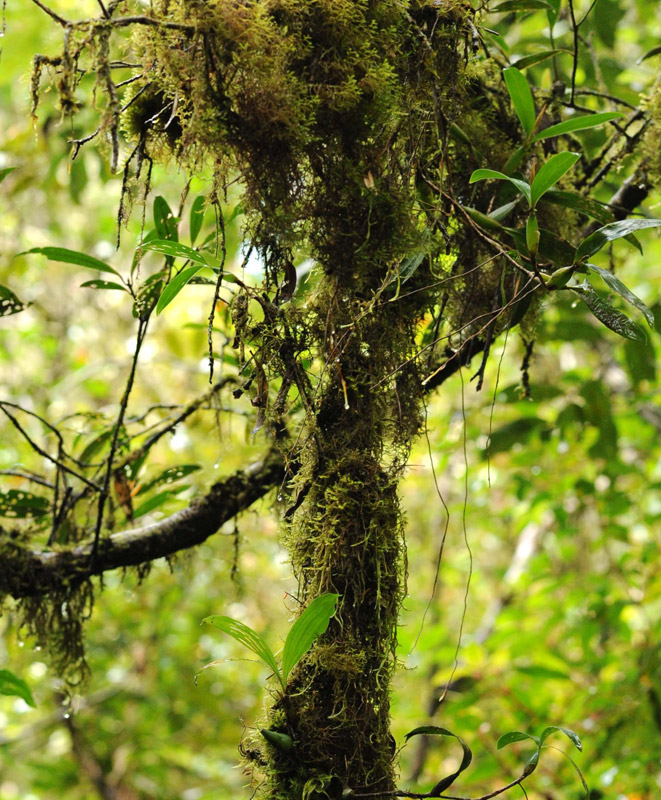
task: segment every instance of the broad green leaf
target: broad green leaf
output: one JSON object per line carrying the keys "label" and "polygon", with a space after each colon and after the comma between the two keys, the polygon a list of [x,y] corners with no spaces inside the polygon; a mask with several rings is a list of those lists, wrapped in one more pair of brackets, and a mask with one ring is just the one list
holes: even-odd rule
{"label": "broad green leaf", "polygon": [[510,181],[518,190],[530,203],[531,197],[531,188],[528,183],[522,180],[510,177],[499,171],[488,169],[478,169],[473,172],[469,180],[471,184],[482,180],[493,179]]}
{"label": "broad green leaf", "polygon": [[227,634],[256,654],[262,661],[275,674],[284,690],[285,685],[274,655],[263,637],[242,622],[229,617],[218,615],[212,615],[202,620],[202,624],[210,624]]}
{"label": "broad green leaf", "polygon": [[196,464],[185,464],[175,467],[169,468],[163,471],[153,479],[142,485],[136,495],[141,495],[162,484],[170,484],[187,476],[196,471],[202,468]]}
{"label": "broad green leaf", "polygon": [[533,142],[568,133],[597,127],[605,123],[614,119],[622,118],[624,115],[618,112],[603,112],[573,118],[551,126],[537,133],[532,139]]}
{"label": "broad green leaf", "polygon": [[521,70],[541,63],[549,59],[558,54],[571,52],[564,49],[550,49],[523,57],[512,63],[512,67]]}
{"label": "broad green leaf", "polygon": [[64,263],[68,263],[118,275],[120,274],[112,267],[96,258],[85,253],[57,247],[43,247],[39,248],[33,248],[18,255],[36,253],[45,255],[50,260]]}
{"label": "broad green leaf", "polygon": [[542,200],[574,210],[596,220],[604,225],[614,221],[613,213],[608,208],[592,198],[582,196],[573,192],[554,189],[550,189],[544,195]]}
{"label": "broad green leaf", "polygon": [[19,697],[32,707],[37,707],[30,689],[25,681],[19,678],[12,672],[6,669],[0,669],[0,694],[8,696],[15,696]]}
{"label": "broad green leaf", "polygon": [[531,196],[530,203],[533,210],[537,203],[547,190],[557,183],[560,178],[569,171],[580,157],[580,153],[568,152],[562,152],[552,156],[541,168],[535,177],[531,185]]}
{"label": "broad green leaf", "polygon": [[13,518],[22,518],[41,517],[48,513],[49,509],[49,503],[47,499],[22,490],[11,489],[6,492],[0,492],[0,517]]}
{"label": "broad green leaf", "polygon": [[184,287],[202,268],[200,265],[195,264],[182,270],[167,284],[157,302],[156,311],[158,315],[172,302],[177,295]]}
{"label": "broad green leaf", "polygon": [[463,757],[458,769],[453,773],[443,778],[433,787],[429,793],[429,797],[437,797],[441,795],[471,763],[472,759],[472,753],[470,749],[463,739],[445,728],[431,725],[427,725],[418,727],[406,734],[405,741],[416,735],[429,735],[448,736],[456,739],[461,745],[463,752]]}
{"label": "broad green leaf", "polygon": [[492,9],[492,13],[501,13],[515,11],[542,10],[551,9],[550,4],[544,0],[506,0],[504,2]]}
{"label": "broad green leaf", "polygon": [[293,624],[285,640],[282,658],[282,678],[285,683],[291,671],[310,648],[316,639],[327,630],[330,620],[334,614],[339,594],[327,593],[319,596],[312,601]]}
{"label": "broad green leaf", "polygon": [[548,726],[542,733],[540,739],[540,745],[544,744],[546,738],[554,732],[560,732],[566,735],[572,742],[579,751],[582,751],[582,744],[578,735],[570,729],[558,726]]}
{"label": "broad green leaf", "polygon": [[266,741],[278,750],[285,752],[290,752],[293,748],[293,739],[287,734],[267,729],[261,729],[260,732]]}
{"label": "broad green leaf", "polygon": [[501,736],[497,742],[497,749],[499,750],[513,743],[531,739],[538,747],[540,744],[540,739],[530,734],[518,731],[512,731]]}
{"label": "broad green leaf", "polygon": [[0,317],[7,316],[18,313],[26,308],[26,304],[24,303],[7,287],[0,285]]}
{"label": "broad green leaf", "polygon": [[155,196],[153,204],[153,212],[154,224],[160,238],[165,240],[178,241],[178,235],[177,226],[178,220],[174,215],[167,201],[161,196]]}
{"label": "broad green leaf", "polygon": [[168,256],[175,258],[183,258],[197,264],[204,266],[213,266],[213,260],[196,250],[183,244],[160,239],[156,239],[148,242],[144,242],[143,249],[150,250]]}
{"label": "broad green leaf", "polygon": [[90,288],[106,290],[117,290],[127,292],[127,288],[122,285],[112,282],[95,279],[95,280],[88,281],[81,284],[81,288]]}
{"label": "broad green leaf", "polygon": [[6,168],[0,169],[0,183],[13,171],[17,168],[15,167],[10,167]]}
{"label": "broad green leaf", "polygon": [[578,247],[574,259],[574,263],[578,262],[595,254],[606,244],[610,241],[625,237],[642,229],[657,227],[661,226],[661,219],[627,219],[611,223],[599,229],[586,238]]}
{"label": "broad green leaf", "polygon": [[191,206],[189,228],[191,244],[194,244],[201,229],[203,223],[206,207],[206,198],[203,196],[197,196]]}
{"label": "broad green leaf", "polygon": [[592,272],[599,274],[607,285],[615,292],[632,305],[642,312],[651,328],[654,329],[654,315],[647,305],[630,290],[611,272],[587,262],[586,267]]}
{"label": "broad green leaf", "polygon": [[599,296],[588,283],[584,282],[580,288],[579,296],[597,319],[620,336],[633,341],[646,341],[645,335],[641,328],[624,314],[616,309],[607,301]]}
{"label": "broad green leaf", "polygon": [[[503,74],[511,100],[518,117],[527,136],[530,136],[534,127],[536,116],[534,102],[531,90],[527,80],[523,74],[519,70],[514,67],[510,67],[503,70]],[[547,7],[545,3],[541,7]]]}

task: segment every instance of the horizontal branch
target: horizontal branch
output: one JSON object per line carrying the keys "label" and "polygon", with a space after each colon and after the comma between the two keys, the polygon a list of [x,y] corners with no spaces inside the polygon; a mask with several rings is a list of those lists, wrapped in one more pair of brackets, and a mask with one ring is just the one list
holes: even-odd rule
{"label": "horizontal branch", "polygon": [[98,575],[113,569],[144,564],[198,545],[217,532],[223,524],[248,508],[283,480],[285,473],[283,461],[277,451],[272,451],[265,459],[214,484],[206,495],[193,501],[188,507],[159,522],[114,534],[100,541],[97,556],[92,570],[93,541],[89,541],[67,550],[59,551],[45,551],[25,550],[17,544],[5,544],[0,554],[0,593],[18,598],[44,596],[57,591],[65,585],[84,581],[92,575]]}

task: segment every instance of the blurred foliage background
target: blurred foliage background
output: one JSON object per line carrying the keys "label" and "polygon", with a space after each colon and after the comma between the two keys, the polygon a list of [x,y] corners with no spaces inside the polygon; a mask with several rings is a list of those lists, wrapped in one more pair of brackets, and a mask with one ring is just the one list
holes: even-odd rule
{"label": "blurred foliage background", "polygon": [[[497,752],[497,737],[514,729],[538,734],[547,725],[564,725],[580,734],[585,752],[575,755],[594,799],[651,800],[661,792],[661,478],[660,455],[661,407],[657,385],[658,328],[646,344],[626,342],[598,326],[587,310],[557,301],[540,319],[530,372],[531,398],[524,400],[519,369],[524,349],[514,334],[499,342],[480,394],[465,370],[428,401],[428,429],[414,453],[403,490],[408,514],[408,595],[400,633],[400,670],[393,699],[394,732],[399,746],[408,730],[429,722],[449,728],[470,743],[476,757],[460,793],[478,796],[516,776],[530,749],[523,744]],[[108,575],[86,629],[92,678],[84,692],[69,699],[40,651],[16,628],[11,611],[1,619],[0,662],[28,681],[38,706],[0,695],[0,800],[80,800],[98,797],[201,800],[252,795],[238,762],[237,741],[261,716],[266,675],[229,640],[198,624],[207,614],[226,613],[249,623],[277,646],[295,607],[286,556],[277,543],[278,498],[272,496],[188,555],[155,566],[142,583],[134,573]],[[121,176],[110,174],[105,149],[91,144],[71,163],[69,138],[86,133],[93,115],[64,124],[46,96],[36,122],[29,117],[30,58],[53,50],[60,35],[35,5],[13,2],[7,5],[0,88],[0,168],[16,167],[0,186],[0,280],[30,306],[19,314],[0,318],[0,377],[3,397],[56,421],[82,450],[113,420],[132,352],[135,322],[125,294],[79,287],[91,275],[83,269],[16,254],[35,246],[56,245],[90,253],[123,270],[130,265],[141,223],[136,213],[114,251]],[[268,444],[255,428],[255,411],[247,398],[234,401],[229,388],[154,449],[143,487],[168,468],[188,464],[200,467],[166,490],[155,486],[133,501],[156,519],[184,506],[197,491],[263,454]],[[132,401],[128,429],[141,430],[207,391],[206,332],[209,286],[189,286],[150,331]],[[656,0],[600,0],[582,29],[589,55],[581,60],[576,85],[595,86],[636,106],[655,78],[659,58],[636,60],[660,43],[661,21]],[[485,39],[512,62],[550,46],[543,8],[529,2],[529,14],[493,13]],[[661,241],[645,234],[642,257],[622,243],[601,255],[660,316]],[[458,764],[459,755],[446,741],[418,744],[414,740],[401,750],[401,782],[422,791]],[[554,800],[584,797],[579,778],[559,751],[549,750],[528,787],[529,798]],[[5,420],[0,433],[0,468],[6,472],[35,468],[35,455]],[[188,176],[155,169],[154,185],[175,210]],[[227,229],[230,264],[237,270],[243,258],[239,212]],[[536,86],[549,86],[555,77],[547,60],[527,70]],[[563,2],[553,45],[570,49],[569,27]],[[58,0],[61,13],[96,13],[96,3]],[[2,474],[2,490],[39,490],[15,474]],[[229,343],[231,331],[227,311],[218,316],[218,343]],[[187,202],[208,189],[209,176],[196,175]],[[615,170],[602,187],[605,201],[620,183]],[[572,57],[561,52],[555,66],[566,79]],[[599,130],[582,134],[596,150],[606,134]],[[229,347],[221,362],[228,375],[235,368]],[[193,677],[211,659],[224,659],[222,664]],[[439,550],[445,537],[442,564],[434,590]],[[657,194],[646,207],[659,217]]]}

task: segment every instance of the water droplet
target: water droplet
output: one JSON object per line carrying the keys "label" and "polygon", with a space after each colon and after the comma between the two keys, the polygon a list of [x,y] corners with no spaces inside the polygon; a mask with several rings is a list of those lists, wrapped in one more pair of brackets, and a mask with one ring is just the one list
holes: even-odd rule
{"label": "water droplet", "polygon": [[18,647],[22,648],[23,646],[24,648],[24,643],[23,641],[19,641],[18,643]]}
{"label": "water droplet", "polygon": [[63,716],[64,719],[69,719],[71,716],[72,715],[68,712],[65,712]]}
{"label": "water droplet", "polygon": [[280,502],[281,502],[283,498],[281,494],[278,494],[277,497],[277,501]]}
{"label": "water droplet", "polygon": [[219,463],[215,463],[213,466],[213,469],[218,469],[219,467]]}

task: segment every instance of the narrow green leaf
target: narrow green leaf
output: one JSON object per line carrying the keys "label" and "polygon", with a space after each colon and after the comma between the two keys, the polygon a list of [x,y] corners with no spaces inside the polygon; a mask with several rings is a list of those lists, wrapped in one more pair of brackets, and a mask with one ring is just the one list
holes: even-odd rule
{"label": "narrow green leaf", "polygon": [[504,0],[506,1],[492,9],[492,13],[502,13],[514,11],[519,11],[540,10],[551,9],[550,4],[544,0]]}
{"label": "narrow green leaf", "polygon": [[18,313],[26,308],[26,304],[24,303],[7,287],[0,285],[0,317],[7,316]]}
{"label": "narrow green leaf", "polygon": [[524,766],[523,776],[528,776],[534,772],[538,765],[540,753],[538,748],[528,760]]}
{"label": "narrow green leaf", "polygon": [[16,167],[10,167],[6,168],[0,169],[0,182],[2,182],[10,173],[16,169]]}
{"label": "narrow green leaf", "polygon": [[512,63],[512,66],[520,70],[539,64],[549,59],[558,54],[571,52],[565,49],[550,49],[523,57]]}
{"label": "narrow green leaf", "polygon": [[535,177],[531,185],[531,196],[530,203],[532,208],[535,208],[537,203],[547,190],[557,183],[564,174],[569,171],[580,157],[580,153],[568,152],[562,152],[552,156],[541,168]]}
{"label": "narrow green leaf", "polygon": [[210,624],[227,634],[256,654],[262,661],[275,674],[284,690],[285,685],[274,655],[263,637],[246,625],[239,621],[229,617],[217,615],[212,615],[202,620],[202,624]]}
{"label": "narrow green leaf", "polygon": [[637,60],[635,64],[639,64],[648,59],[657,55],[661,54],[661,45],[654,47],[648,51]]}
{"label": "narrow green leaf", "polygon": [[639,230],[661,226],[661,219],[627,219],[611,223],[599,229],[586,238],[579,246],[576,251],[574,259],[575,263],[593,255],[601,249],[608,242],[616,239],[625,237]]}
{"label": "narrow green leaf", "polygon": [[282,658],[282,677],[285,684],[291,671],[310,648],[316,639],[327,630],[330,620],[335,612],[339,594],[327,593],[319,596],[312,601],[293,624],[285,640]]}
{"label": "narrow green leaf", "polygon": [[540,743],[540,739],[530,734],[518,731],[513,731],[503,735],[498,739],[497,748],[499,750],[513,743],[526,740],[533,740],[539,747]]}
{"label": "narrow green leaf", "polygon": [[197,264],[204,266],[212,266],[212,262],[209,257],[191,247],[176,242],[172,242],[165,240],[158,239],[143,243],[143,248],[147,250],[151,250],[158,253],[175,258],[183,258]]}
{"label": "narrow green leaf", "polygon": [[651,309],[611,272],[587,262],[586,267],[592,272],[599,274],[607,285],[615,292],[632,305],[642,312],[646,319],[650,328],[654,329],[654,325],[655,319]]}
{"label": "narrow green leaf", "polygon": [[90,288],[106,290],[117,290],[127,292],[128,290],[122,285],[112,282],[96,279],[94,280],[88,281],[81,284],[81,288]]}
{"label": "narrow green leaf", "polygon": [[184,287],[202,268],[200,265],[195,264],[182,270],[167,284],[157,302],[156,311],[158,315],[172,302],[177,295]]}
{"label": "narrow green leaf", "polygon": [[471,218],[475,222],[481,227],[487,230],[501,231],[503,227],[499,222],[491,217],[484,214],[476,209],[469,207],[463,207],[464,209]]}
{"label": "narrow green leaf", "polygon": [[588,307],[595,317],[607,327],[622,337],[635,341],[646,341],[645,335],[641,328],[624,314],[616,309],[607,301],[599,296],[588,283],[584,282],[578,291],[580,298]]}
{"label": "narrow green leaf", "polygon": [[529,251],[533,257],[537,252],[539,247],[540,235],[538,221],[536,216],[533,212],[528,218],[526,224],[526,244]]}
{"label": "narrow green leaf", "polygon": [[154,224],[160,238],[165,240],[178,241],[178,233],[177,226],[178,220],[174,215],[167,201],[161,196],[155,196],[153,204],[153,212]]}
{"label": "narrow green leaf", "polygon": [[206,209],[206,198],[203,196],[199,196],[195,198],[191,207],[189,227],[191,245],[194,244],[201,229],[203,222]]}
{"label": "narrow green leaf", "polygon": [[623,117],[624,115],[618,112],[603,112],[573,118],[551,126],[537,133],[532,139],[533,142],[568,133],[597,127],[609,121]]}
{"label": "narrow green leaf", "polygon": [[573,192],[553,189],[549,189],[544,195],[544,201],[574,210],[596,220],[604,225],[614,221],[614,217],[610,209],[591,198],[582,196]]}
{"label": "narrow green leaf", "polygon": [[540,746],[544,744],[546,738],[554,732],[560,732],[566,735],[580,752],[582,749],[582,744],[578,735],[570,729],[558,726],[548,726],[542,733],[540,739]]}
{"label": "narrow green leaf", "polygon": [[531,188],[528,183],[522,180],[510,177],[501,172],[489,169],[478,169],[473,172],[469,180],[470,184],[483,180],[491,179],[502,180],[506,180],[513,184],[518,190],[530,203],[531,197]]}
{"label": "narrow green leaf", "polygon": [[[516,67],[510,67],[503,70],[503,74],[512,103],[519,119],[526,134],[530,136],[533,130],[536,117],[534,102],[531,90],[527,80],[523,74]],[[541,7],[545,7],[549,4],[544,3]]]}
{"label": "narrow green leaf", "polygon": [[25,681],[19,678],[12,672],[6,669],[0,669],[0,694],[8,696],[15,696],[19,697],[32,707],[37,707],[30,689]]}
{"label": "narrow green leaf", "polygon": [[161,507],[174,496],[175,492],[171,490],[158,493],[142,503],[133,511],[133,519],[135,520]]}
{"label": "narrow green leaf", "polygon": [[39,248],[33,248],[27,251],[24,251],[18,255],[36,253],[45,255],[48,259],[57,262],[68,263],[118,275],[120,274],[112,267],[96,258],[85,253],[57,247],[43,247]]}
{"label": "narrow green leaf", "polygon": [[437,797],[441,795],[472,762],[472,753],[470,749],[463,739],[447,729],[441,727],[430,725],[421,726],[406,734],[405,741],[416,735],[429,735],[448,736],[456,739],[462,747],[463,755],[459,768],[453,773],[443,778],[433,787],[429,793],[429,797]]}
{"label": "narrow green leaf", "polygon": [[498,207],[488,214],[488,218],[495,221],[500,222],[507,218],[507,217],[515,207],[519,204],[520,198],[518,198],[513,201]]}
{"label": "narrow green leaf", "polygon": [[172,467],[165,470],[160,473],[154,478],[141,486],[137,494],[138,496],[146,493],[157,486],[164,484],[171,484],[202,468],[196,464],[185,464],[176,467]]}

